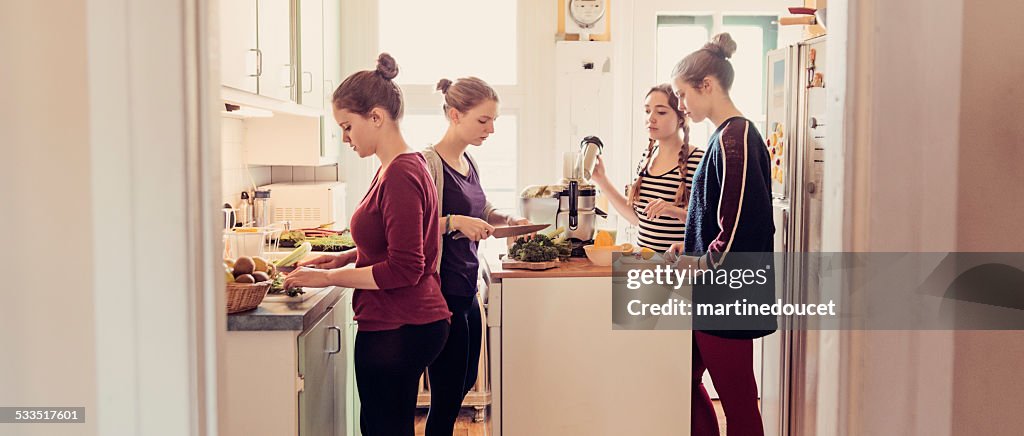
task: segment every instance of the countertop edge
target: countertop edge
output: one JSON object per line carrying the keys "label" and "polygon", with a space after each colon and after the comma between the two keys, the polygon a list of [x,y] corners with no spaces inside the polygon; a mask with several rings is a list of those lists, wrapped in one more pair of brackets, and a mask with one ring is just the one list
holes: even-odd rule
{"label": "countertop edge", "polygon": [[331,307],[341,300],[345,292],[351,292],[350,288],[331,287],[325,289],[304,302],[263,302],[256,310],[233,314],[229,314],[227,318],[227,331],[305,331],[310,327]]}

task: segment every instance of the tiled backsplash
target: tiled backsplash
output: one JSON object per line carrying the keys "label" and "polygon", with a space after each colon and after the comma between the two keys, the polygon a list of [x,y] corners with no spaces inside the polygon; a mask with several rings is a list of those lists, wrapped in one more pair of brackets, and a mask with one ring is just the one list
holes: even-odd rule
{"label": "tiled backsplash", "polygon": [[254,182],[258,186],[271,183],[271,167],[265,166],[250,166],[247,173],[244,161],[244,121],[241,119],[222,117],[221,133],[222,139],[222,201],[237,207],[240,195],[243,190],[251,190]]}
{"label": "tiled backsplash", "polygon": [[337,181],[339,176],[337,165],[319,167],[289,166],[249,166],[247,172],[245,164],[244,134],[245,124],[243,119],[222,117],[221,133],[222,137],[222,201],[237,207],[241,192],[245,190],[252,190],[253,183],[257,186],[273,183],[311,181]]}

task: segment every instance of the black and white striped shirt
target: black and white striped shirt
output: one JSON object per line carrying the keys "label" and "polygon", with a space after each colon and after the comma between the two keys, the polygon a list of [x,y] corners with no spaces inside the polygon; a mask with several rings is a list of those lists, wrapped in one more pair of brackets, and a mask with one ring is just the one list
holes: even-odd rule
{"label": "black and white striped shirt", "polygon": [[[633,207],[639,218],[639,245],[660,252],[668,250],[673,243],[683,242],[685,231],[685,221],[673,217],[663,216],[656,218],[648,218],[643,212],[648,203],[656,199],[661,199],[670,203],[674,203],[677,191],[683,179],[678,165],[667,173],[659,175],[652,174],[644,167],[648,157],[644,157],[641,163],[640,173],[643,177],[639,189],[639,196]],[[695,149],[689,157],[686,163],[685,176],[686,189],[690,189],[695,171],[704,154],[703,150]]]}

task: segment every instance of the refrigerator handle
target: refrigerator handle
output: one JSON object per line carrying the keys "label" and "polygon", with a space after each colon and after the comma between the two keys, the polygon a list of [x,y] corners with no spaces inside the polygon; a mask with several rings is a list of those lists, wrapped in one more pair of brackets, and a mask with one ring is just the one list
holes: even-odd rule
{"label": "refrigerator handle", "polygon": [[782,211],[782,224],[783,238],[782,236],[783,244],[783,252],[788,254],[789,250],[789,208],[784,208]]}

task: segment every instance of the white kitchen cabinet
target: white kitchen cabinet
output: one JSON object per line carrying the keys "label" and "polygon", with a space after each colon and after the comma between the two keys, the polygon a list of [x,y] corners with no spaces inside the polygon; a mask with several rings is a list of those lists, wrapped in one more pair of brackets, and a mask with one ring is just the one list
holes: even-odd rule
{"label": "white kitchen cabinet", "polygon": [[324,109],[324,33],[326,22],[324,14],[324,0],[297,0],[299,13],[299,37],[298,64],[302,70],[299,79],[300,90],[299,94],[299,103],[312,108]]}
{"label": "white kitchen cabinet", "polygon": [[245,121],[246,128],[245,132],[246,162],[251,165],[314,166],[320,166],[338,164],[338,149],[325,147],[323,123],[325,117],[314,117],[280,114],[267,118],[252,118]]}
{"label": "white kitchen cabinet", "polygon": [[338,308],[339,323],[343,326],[343,336],[345,340],[345,359],[337,359],[336,372],[336,378],[344,381],[336,385],[336,404],[345,404],[346,413],[343,424],[336,425],[338,436],[361,436],[360,425],[360,416],[361,406],[355,379],[354,351],[356,335],[358,331],[358,324],[354,319],[354,312],[352,304],[353,292],[347,292],[342,298]]}
{"label": "white kitchen cabinet", "polygon": [[257,7],[256,0],[221,0],[220,5],[220,50],[221,80],[223,85],[252,93],[257,93],[257,63],[258,59],[256,18],[257,14]]}
{"label": "white kitchen cabinet", "polygon": [[342,147],[342,135],[340,126],[334,121],[332,99],[334,90],[343,81],[341,62],[341,0],[324,0],[323,13],[323,76],[323,106],[325,113],[322,124],[323,154],[326,159],[337,161]]}
{"label": "white kitchen cabinet", "polygon": [[291,0],[221,0],[220,5],[220,32],[221,82],[225,86],[282,101],[295,101],[296,73],[293,58]]}
{"label": "white kitchen cabinet", "polygon": [[225,345],[225,410],[222,417],[227,424],[225,434],[229,436],[270,435],[324,436],[351,435],[351,412],[349,403],[354,391],[354,372],[351,368],[354,333],[349,332],[351,317],[351,289],[328,288],[310,291],[317,293],[304,302],[263,302],[257,311],[230,315]]}
{"label": "white kitchen cabinet", "polygon": [[261,58],[258,94],[281,100],[295,100],[293,93],[295,88],[297,73],[294,66],[292,49],[291,0],[258,0],[258,14],[257,24],[258,46]]}
{"label": "white kitchen cabinet", "polygon": [[[338,164],[342,143],[341,131],[334,120],[330,102],[334,89],[341,82],[340,0],[259,0],[259,42],[262,61],[262,70],[259,80],[259,93],[280,100],[294,99],[299,104],[287,103],[293,110],[282,111],[268,106],[276,115],[268,118],[252,118],[246,120],[246,160],[249,165],[321,166]],[[267,50],[288,53],[288,41],[295,41],[295,63],[290,63],[287,56],[274,55]],[[294,5],[295,20],[289,21],[289,4]],[[279,15],[286,19],[282,25],[274,16]],[[252,105],[260,107],[261,102],[255,100]],[[275,47],[283,41],[284,47]]]}

